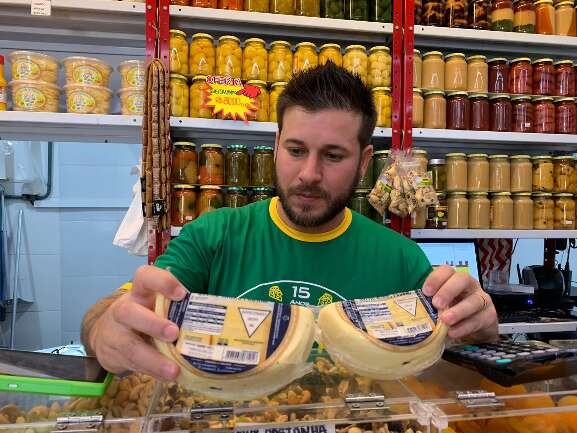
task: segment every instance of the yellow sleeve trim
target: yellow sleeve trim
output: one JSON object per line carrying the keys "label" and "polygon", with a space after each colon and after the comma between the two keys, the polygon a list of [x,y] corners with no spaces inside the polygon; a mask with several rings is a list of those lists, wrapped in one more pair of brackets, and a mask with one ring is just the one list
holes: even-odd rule
{"label": "yellow sleeve trim", "polygon": [[277,196],[271,199],[269,206],[269,213],[272,220],[277,227],[285,234],[294,239],[305,242],[325,242],[335,239],[345,233],[351,224],[352,222],[352,213],[349,208],[345,208],[345,216],[339,226],[327,232],[321,233],[307,233],[299,231],[290,227],[283,221],[278,213],[277,207],[279,199]]}

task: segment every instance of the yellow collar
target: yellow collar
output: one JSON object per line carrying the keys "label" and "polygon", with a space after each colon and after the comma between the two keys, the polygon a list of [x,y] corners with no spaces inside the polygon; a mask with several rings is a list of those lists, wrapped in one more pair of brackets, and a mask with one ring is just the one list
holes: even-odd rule
{"label": "yellow collar", "polygon": [[277,227],[285,234],[294,239],[305,242],[325,242],[335,239],[346,232],[352,221],[352,214],[349,208],[345,208],[345,215],[342,222],[335,228],[327,232],[321,233],[307,233],[299,231],[288,226],[281,218],[278,212],[277,205],[279,201],[278,196],[271,199],[269,206],[269,213],[272,220]]}

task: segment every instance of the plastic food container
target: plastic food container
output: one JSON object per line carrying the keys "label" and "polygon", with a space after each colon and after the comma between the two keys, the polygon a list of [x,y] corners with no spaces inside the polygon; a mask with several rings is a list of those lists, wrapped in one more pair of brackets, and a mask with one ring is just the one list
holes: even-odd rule
{"label": "plastic food container", "polygon": [[36,81],[41,81],[53,84],[56,84],[58,80],[58,62],[54,57],[39,53],[27,51],[16,51],[9,54],[11,65],[11,72],[12,80],[17,81],[27,80]]}
{"label": "plastic food container", "polygon": [[12,88],[13,111],[44,112],[58,112],[60,91],[60,88],[54,84],[29,80],[19,80],[10,82],[9,86]]}
{"label": "plastic food container", "polygon": [[80,84],[69,84],[63,87],[66,94],[66,100],[67,112],[71,113],[88,114],[108,114],[110,109],[110,100],[112,93],[108,88],[99,86]]}
{"label": "plastic food container", "polygon": [[81,57],[69,57],[63,60],[66,76],[66,84],[83,84],[109,87],[109,81],[112,70],[111,66],[105,62],[95,58]]}
{"label": "plastic food container", "polygon": [[144,88],[145,84],[146,76],[146,69],[145,62],[140,60],[126,60],[128,61],[121,62],[118,68],[121,78],[121,89],[135,87],[140,88]]}
{"label": "plastic food container", "polygon": [[120,99],[121,107],[121,114],[126,115],[143,115],[144,109],[144,101],[145,97],[144,93],[144,89],[140,87],[128,87],[119,90],[118,94]]}

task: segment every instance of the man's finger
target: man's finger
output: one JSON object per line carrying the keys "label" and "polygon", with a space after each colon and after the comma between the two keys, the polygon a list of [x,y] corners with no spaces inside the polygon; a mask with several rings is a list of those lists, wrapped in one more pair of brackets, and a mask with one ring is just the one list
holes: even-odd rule
{"label": "man's finger", "polygon": [[445,265],[434,270],[428,277],[425,282],[423,286],[423,293],[427,296],[434,296],[444,283],[455,273],[454,269],[451,266]]}
{"label": "man's finger", "polygon": [[458,339],[466,337],[471,335],[483,329],[483,325],[488,317],[489,312],[486,310],[484,310],[458,323],[450,328],[448,332],[449,337],[453,339]]}
{"label": "man's finger", "polygon": [[112,312],[115,320],[128,328],[140,332],[153,338],[169,342],[175,341],[179,334],[179,330],[177,326],[169,320],[163,319],[146,307],[134,302],[123,302],[113,308]]}
{"label": "man's finger", "polygon": [[177,301],[182,299],[186,294],[186,288],[180,283],[176,277],[166,270],[161,269],[153,266],[141,266],[136,272],[134,276],[133,287],[130,293],[134,300],[144,305],[150,305],[151,299],[154,299],[157,292],[172,300]]}
{"label": "man's finger", "polygon": [[433,297],[433,305],[438,309],[444,309],[450,307],[461,295],[467,291],[472,291],[475,287],[474,279],[465,273],[454,273],[449,280],[445,282]]}
{"label": "man's finger", "polygon": [[475,291],[458,303],[442,313],[441,318],[447,325],[452,326],[463,320],[476,314],[486,308],[488,302],[485,297],[484,292],[480,291]]}

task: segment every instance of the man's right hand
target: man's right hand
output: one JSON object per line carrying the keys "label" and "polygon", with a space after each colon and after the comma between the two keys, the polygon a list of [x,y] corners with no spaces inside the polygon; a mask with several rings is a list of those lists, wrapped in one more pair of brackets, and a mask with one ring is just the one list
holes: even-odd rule
{"label": "man's right hand", "polygon": [[132,289],[115,300],[97,320],[88,335],[89,345],[104,368],[113,373],[122,373],[128,370],[147,374],[162,380],[174,380],[180,372],[178,365],[161,354],[152,344],[152,338],[172,343],[178,338],[179,330],[174,323],[155,314],[154,309],[156,296],[159,292],[169,299],[176,301],[181,300],[187,292],[184,286],[168,271],[151,266],[141,266],[135,274]]}

